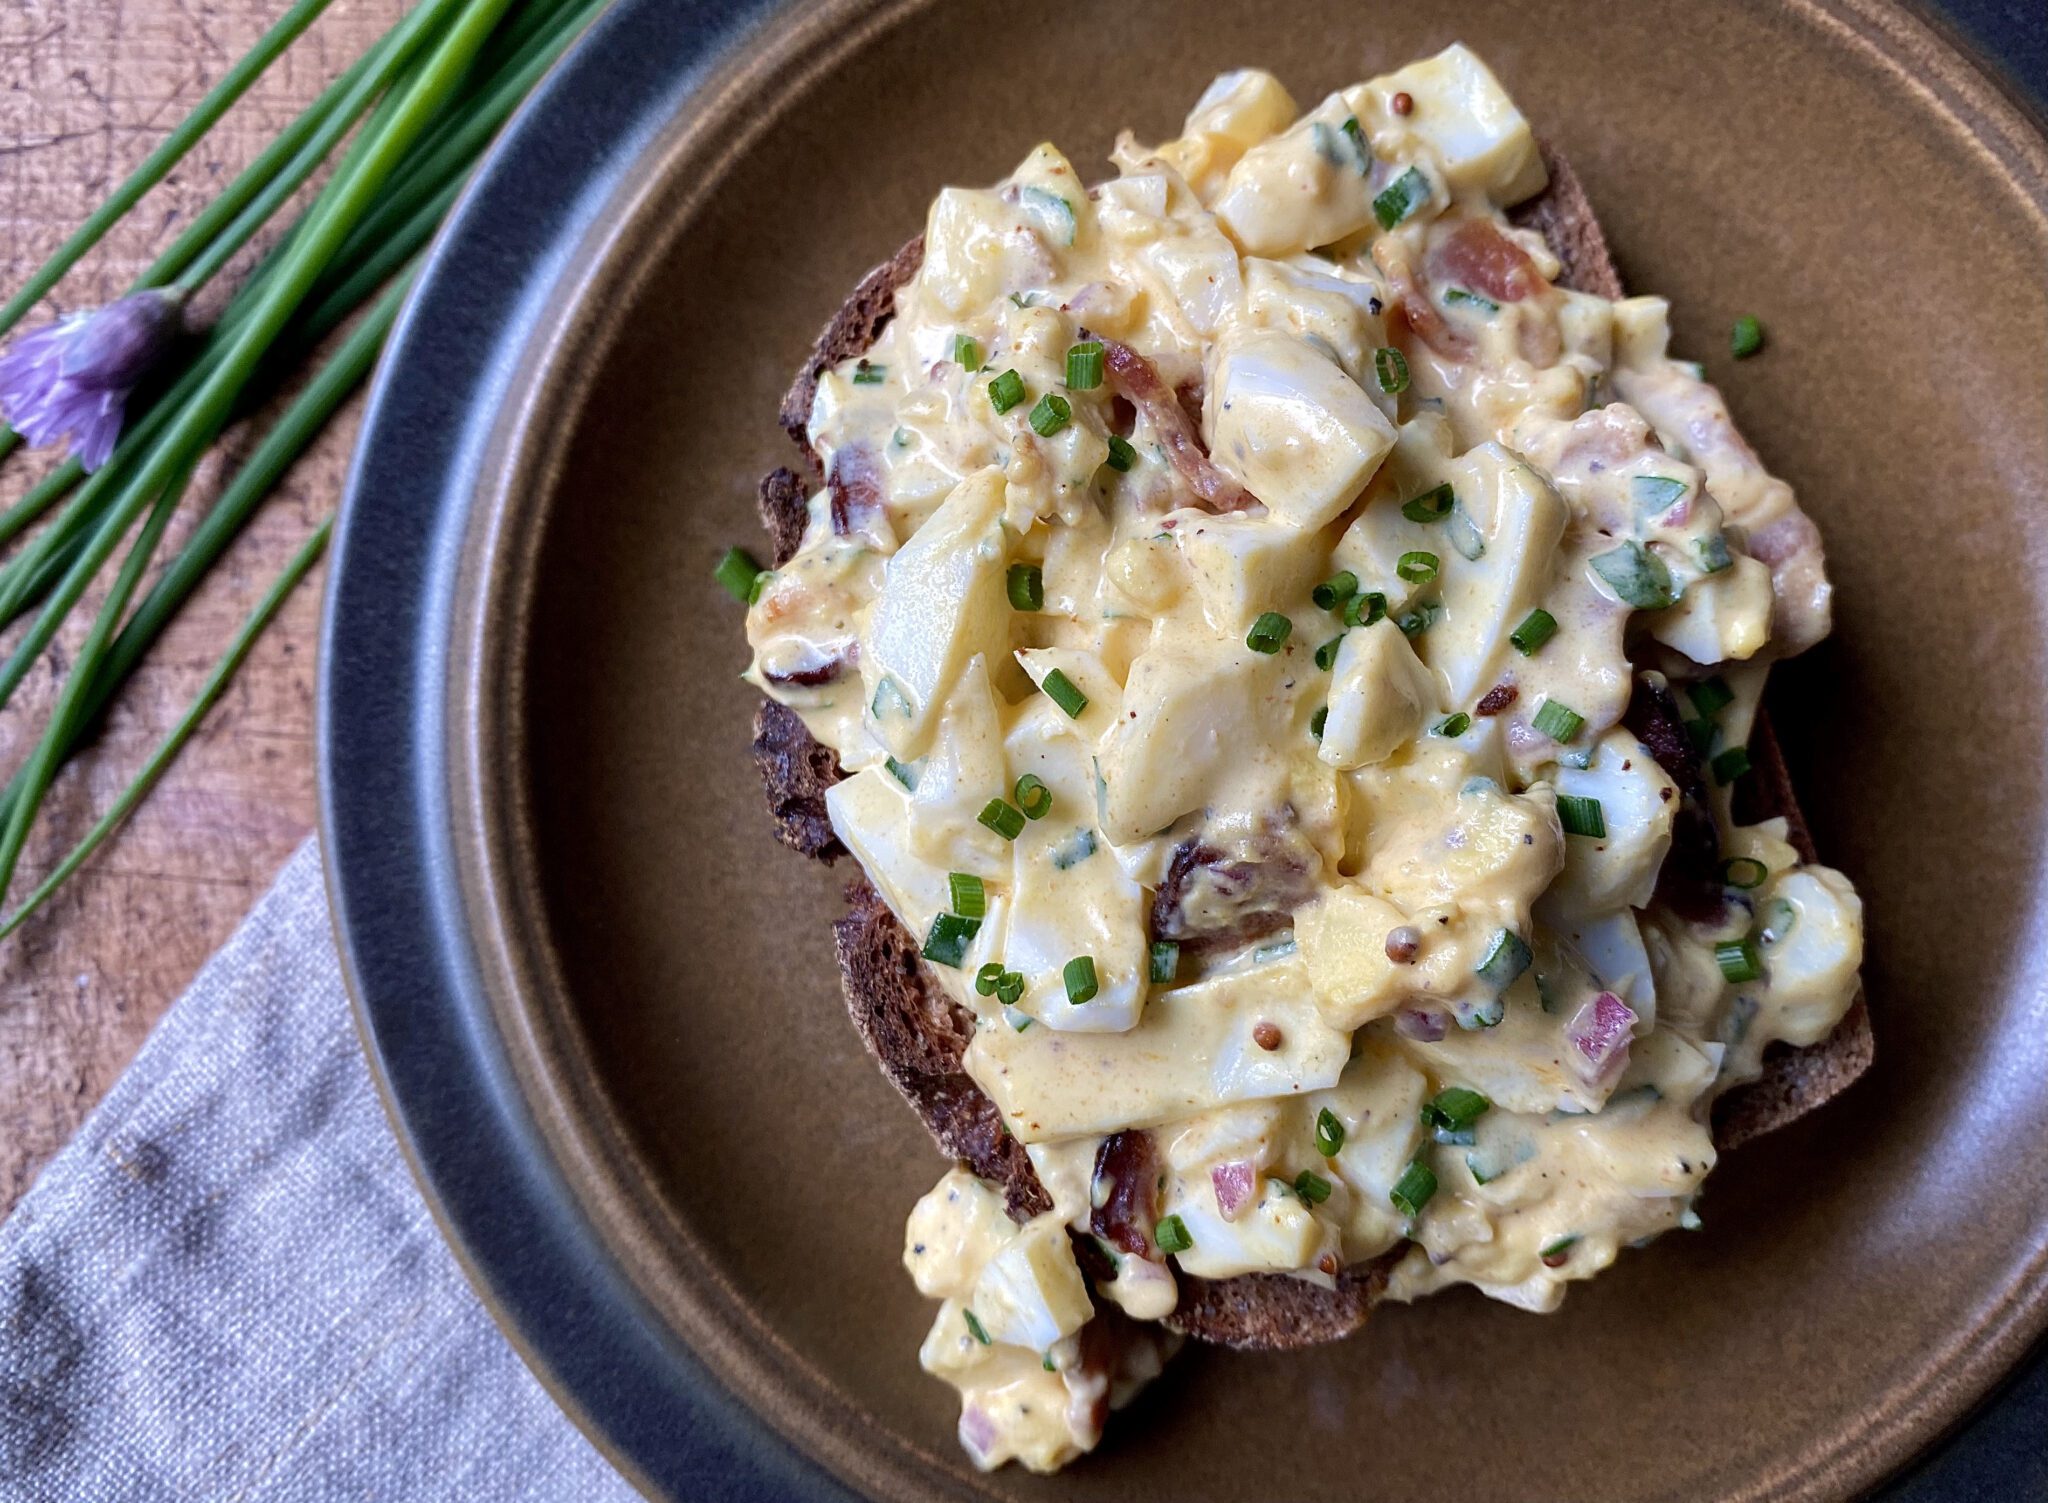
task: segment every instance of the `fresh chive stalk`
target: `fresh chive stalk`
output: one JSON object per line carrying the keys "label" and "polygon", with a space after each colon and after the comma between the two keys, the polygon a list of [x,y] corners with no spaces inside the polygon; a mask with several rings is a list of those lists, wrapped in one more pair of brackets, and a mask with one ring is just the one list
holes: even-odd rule
{"label": "fresh chive stalk", "polygon": [[191,150],[221,117],[325,9],[330,0],[299,0],[222,78],[192,111],[0,310],[0,335],[13,328],[83,255]]}
{"label": "fresh chive stalk", "polygon": [[[435,230],[490,137],[602,4],[602,0],[547,0],[512,13],[512,0],[425,0],[329,86],[171,245],[137,284],[193,288],[220,271],[376,105],[324,190],[258,266],[194,353],[131,397],[129,430],[107,465],[89,478],[71,461],[59,465],[0,517],[0,543],[18,535],[68,497],[62,513],[0,571],[0,620],[41,602],[39,619],[0,673],[0,698],[12,690],[124,539],[129,545],[32,752],[0,795],[0,893],[10,884],[32,822],[61,761],[75,751],[166,624],[261,500],[369,371],[411,278],[407,267]],[[273,428],[124,624],[191,473],[224,426],[290,375],[291,368],[388,281],[386,292]],[[327,3],[302,0],[0,313],[0,332],[12,325],[178,158]],[[9,934],[115,830],[169,765],[328,539],[323,523],[244,624],[191,707],[102,819],[0,928]],[[757,569],[744,584],[751,596],[764,578]]]}

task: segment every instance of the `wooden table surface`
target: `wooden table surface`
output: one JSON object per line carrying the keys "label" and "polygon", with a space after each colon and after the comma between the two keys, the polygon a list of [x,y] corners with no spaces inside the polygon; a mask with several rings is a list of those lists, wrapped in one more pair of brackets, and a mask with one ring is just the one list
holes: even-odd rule
{"label": "wooden table surface", "polygon": [[[319,575],[293,598],[179,761],[128,823],[39,915],[0,947],[0,1216],[10,1209],[129,1062],[151,1028],[314,826],[313,695]],[[4,300],[287,8],[288,0],[4,0],[0,27],[0,300]],[[357,420],[352,405],[290,475],[162,639],[111,715],[104,735],[55,785],[16,882],[25,893],[90,825],[185,707],[235,628],[303,538],[335,507]],[[58,289],[47,310],[55,314],[115,296],[261,147],[406,8],[406,0],[338,0],[182,164]],[[0,716],[0,776],[10,773],[32,744],[90,611],[84,611]],[[166,557],[208,505],[263,420],[259,415],[208,460],[167,541]],[[50,464],[49,455],[16,453],[0,465],[0,503],[10,501]],[[24,629],[19,624],[0,641],[4,653]]]}

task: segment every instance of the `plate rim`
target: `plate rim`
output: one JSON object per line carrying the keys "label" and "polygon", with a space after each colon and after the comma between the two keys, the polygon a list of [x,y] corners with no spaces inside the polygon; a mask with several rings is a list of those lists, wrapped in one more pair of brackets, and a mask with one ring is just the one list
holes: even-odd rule
{"label": "plate rim", "polygon": [[[723,1386],[696,1352],[672,1337],[605,1245],[546,1144],[498,1038],[456,872],[463,861],[450,650],[479,479],[538,332],[561,327],[547,316],[575,251],[599,233],[660,131],[691,105],[709,77],[768,23],[792,16],[900,16],[925,0],[858,0],[778,7],[773,0],[618,0],[520,111],[442,229],[380,364],[349,474],[321,622],[316,729],[323,862],[344,978],[380,1097],[434,1220],[493,1317],[552,1396],[625,1477],[655,1496],[672,1475],[719,1496],[856,1496]],[[1874,1415],[1801,1469],[1804,1488],[1901,1475],[1968,1420],[2048,1325],[2048,1289],[2038,1277],[1990,1329],[1975,1327],[1963,1373],[1939,1372],[1901,1413]],[[1892,39],[1913,30],[1957,71],[1978,116],[2000,116],[2032,150],[2048,149],[2038,114],[2005,76],[1980,64],[1949,22],[1885,0],[1781,0],[1793,12],[1858,17]],[[557,1311],[534,1294],[566,1278],[587,1280],[584,1297]],[[1914,1418],[1959,1387],[1966,1397],[1931,1434]],[[530,1213],[507,1247],[502,1206],[512,1196]],[[393,560],[393,535],[415,546],[414,560]],[[556,133],[554,116],[574,111],[579,130]],[[1899,61],[1861,28],[1858,43]],[[536,198],[535,181],[569,185]]]}

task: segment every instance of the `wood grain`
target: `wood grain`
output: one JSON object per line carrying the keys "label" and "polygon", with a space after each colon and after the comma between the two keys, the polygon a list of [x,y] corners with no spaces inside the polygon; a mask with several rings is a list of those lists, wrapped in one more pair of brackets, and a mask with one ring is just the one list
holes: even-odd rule
{"label": "wood grain", "polygon": [[[197,737],[145,804],[43,912],[0,947],[0,1215],[10,1208],[124,1068],[155,1021],[227,935],[313,824],[313,666],[319,577],[299,590]],[[17,287],[287,7],[287,0],[8,0],[0,17],[0,293]],[[352,405],[290,475],[157,646],[109,718],[103,736],[57,782],[26,856],[16,893],[26,892],[90,825],[188,703],[231,633],[307,533],[335,507],[356,423]],[[48,315],[114,297],[266,142],[405,9],[404,0],[339,0],[174,172],[54,293]],[[89,613],[82,613],[0,717],[0,776],[12,771],[33,742]],[[205,511],[264,418],[259,415],[209,459],[169,538],[171,549]],[[12,500],[49,465],[49,455],[17,453],[0,466],[0,503]],[[21,626],[0,640],[10,651]]]}

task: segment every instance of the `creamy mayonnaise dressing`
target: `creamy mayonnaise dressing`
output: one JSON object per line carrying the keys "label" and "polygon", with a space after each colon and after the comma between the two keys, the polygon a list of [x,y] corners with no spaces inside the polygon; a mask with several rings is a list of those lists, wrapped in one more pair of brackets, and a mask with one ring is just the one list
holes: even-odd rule
{"label": "creamy mayonnaise dressing", "polygon": [[[1170,144],[1118,143],[1115,180],[1090,190],[1050,144],[994,189],[945,189],[930,210],[923,263],[874,348],[820,380],[809,434],[828,471],[801,548],[751,607],[752,682],[799,713],[849,774],[827,797],[834,828],[978,1025],[965,1064],[1029,1152],[1056,1209],[1019,1227],[994,1192],[957,1168],[911,1214],[905,1259],[921,1290],[943,1302],[921,1360],[962,1392],[961,1438],[979,1464],[1054,1468],[1096,1443],[1106,1407],[1153,1373],[1170,1346],[1136,1326],[1173,1309],[1177,1277],[1276,1272],[1327,1285],[1347,1266],[1396,1254],[1391,1293],[1407,1300],[1460,1282],[1537,1311],[1639,1240],[1684,1224],[1714,1158],[1710,1102],[1759,1072],[1765,1047],[1825,1038],[1857,993],[1861,905],[1839,873],[1800,864],[1781,821],[1737,827],[1728,807],[1767,663],[1826,634],[1830,603],[1817,535],[1785,483],[1767,474],[1695,367],[1668,358],[1662,299],[1607,300],[1557,287],[1552,252],[1501,214],[1547,181],[1528,125],[1478,58],[1457,47],[1301,110],[1272,76],[1251,70],[1218,78]],[[1672,771],[1640,739],[1631,701],[1687,731],[1714,772]]]}

